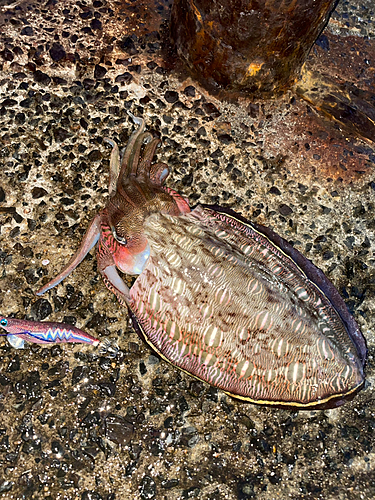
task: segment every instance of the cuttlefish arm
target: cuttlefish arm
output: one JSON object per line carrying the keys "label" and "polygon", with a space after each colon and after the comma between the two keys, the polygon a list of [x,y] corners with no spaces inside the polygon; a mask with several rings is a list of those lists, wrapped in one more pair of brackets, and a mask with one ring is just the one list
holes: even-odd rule
{"label": "cuttlefish arm", "polygon": [[106,225],[106,210],[104,210],[96,215],[90,224],[83,238],[80,246],[69,262],[57,276],[37,291],[35,294],[39,296],[57,285],[67,277],[82,261],[94,246],[99,242],[98,253],[98,269],[106,285],[116,296],[122,304],[128,303],[130,298],[129,293],[129,289],[124,282],[118,273],[111,249],[107,247],[104,241],[99,241],[102,234],[103,224],[105,229],[110,229]]}
{"label": "cuttlefish arm", "polygon": [[67,277],[82,261],[90,251],[97,243],[100,237],[101,231],[101,225],[102,213],[98,213],[91,222],[83,238],[80,246],[69,262],[57,276],[37,291],[35,294],[39,296],[57,285]]}

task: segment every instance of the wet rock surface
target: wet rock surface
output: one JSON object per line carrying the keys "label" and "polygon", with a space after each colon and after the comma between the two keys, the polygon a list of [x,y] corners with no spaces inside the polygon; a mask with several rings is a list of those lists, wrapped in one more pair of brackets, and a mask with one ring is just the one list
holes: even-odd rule
{"label": "wet rock surface", "polygon": [[[0,494],[2,498],[69,499],[227,499],[314,498],[365,499],[374,497],[374,303],[374,238],[375,152],[373,144],[343,136],[339,129],[317,116],[311,108],[290,93],[279,100],[265,103],[244,99],[237,103],[217,102],[165,59],[163,20],[169,16],[170,2],[125,2],[120,5],[101,0],[70,2],[1,3],[0,9],[1,34],[0,43],[0,312],[4,315],[68,322],[101,338],[116,339],[119,349],[115,357],[86,346],[29,346],[17,352],[4,340],[0,346]],[[66,281],[40,299],[33,293],[60,270],[77,247],[89,221],[106,202],[110,151],[102,140],[107,136],[125,144],[133,129],[126,110],[145,118],[148,129],[163,140],[157,156],[172,167],[168,184],[195,203],[216,203],[236,209],[248,218],[272,227],[322,268],[338,288],[361,327],[369,345],[366,388],[350,403],[331,411],[290,411],[243,404],[173,368],[151,352],[131,329],[125,308],[120,307],[98,276],[94,255],[88,257]],[[373,78],[375,57],[372,1],[341,3],[307,63],[337,77],[345,63],[345,77],[367,91]]]}

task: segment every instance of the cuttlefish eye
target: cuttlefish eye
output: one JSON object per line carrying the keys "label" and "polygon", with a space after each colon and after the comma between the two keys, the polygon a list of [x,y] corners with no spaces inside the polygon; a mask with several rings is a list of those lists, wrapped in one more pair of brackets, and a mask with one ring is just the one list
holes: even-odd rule
{"label": "cuttlefish eye", "polygon": [[8,322],[8,320],[4,318],[0,320],[0,325],[3,326],[7,326]]}
{"label": "cuttlefish eye", "polygon": [[123,245],[126,245],[127,243],[127,239],[124,237],[118,235],[114,227],[112,226],[111,225],[112,234],[116,241]]}

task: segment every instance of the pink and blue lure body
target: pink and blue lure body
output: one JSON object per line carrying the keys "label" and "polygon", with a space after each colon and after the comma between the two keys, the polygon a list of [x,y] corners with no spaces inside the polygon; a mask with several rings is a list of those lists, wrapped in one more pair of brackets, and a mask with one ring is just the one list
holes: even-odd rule
{"label": "pink and blue lure body", "polygon": [[43,344],[56,343],[86,343],[94,346],[98,346],[100,342],[98,339],[79,329],[65,323],[51,322],[37,322],[12,318],[0,317],[0,325],[6,332],[7,339],[14,348],[23,349],[25,341],[33,343]]}

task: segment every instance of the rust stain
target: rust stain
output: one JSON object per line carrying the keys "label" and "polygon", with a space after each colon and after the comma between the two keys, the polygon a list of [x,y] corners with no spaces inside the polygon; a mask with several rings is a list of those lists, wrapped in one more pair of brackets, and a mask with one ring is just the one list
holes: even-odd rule
{"label": "rust stain", "polygon": [[249,77],[255,76],[261,69],[264,64],[264,62],[255,62],[257,61],[253,62],[249,65],[244,77],[243,81],[244,81]]}
{"label": "rust stain", "polygon": [[201,14],[199,10],[193,1],[192,0],[188,3],[190,3],[191,8],[194,13],[196,18],[200,24],[203,24],[203,19]]}
{"label": "rust stain", "polygon": [[319,42],[315,44],[306,63],[307,69],[320,72],[321,73],[334,78],[355,84],[358,88],[374,92],[375,66],[375,40],[362,38],[357,36],[348,36],[346,37],[332,34],[326,30],[324,33],[323,43]]}
{"label": "rust stain", "polygon": [[[263,117],[270,117],[263,130],[262,138],[266,154],[285,157],[285,166],[303,182],[307,178],[315,177],[323,181],[334,181],[343,184],[367,182],[373,178],[375,166],[375,144],[367,137],[363,135],[366,127],[359,130],[348,120],[346,126],[342,119],[346,116],[338,114],[341,122],[336,119],[335,112],[340,110],[333,99],[331,109],[327,111],[323,101],[319,92],[323,90],[312,86],[311,91],[317,92],[318,100],[315,96],[309,104],[297,96],[292,97],[289,104],[285,104],[286,97],[278,103],[265,103]],[[358,113],[362,113],[366,99],[369,107],[365,113],[370,129],[373,124],[372,112],[373,102],[370,96],[374,91],[375,68],[373,62],[375,58],[375,41],[353,36],[344,37],[332,34],[326,30],[323,37],[314,46],[306,64],[307,74],[320,73],[323,87],[327,82],[326,77],[336,85],[331,89],[340,90],[343,102],[351,103]]]}
{"label": "rust stain", "polygon": [[364,142],[353,137],[346,137],[335,123],[317,114],[312,107],[301,100],[295,100],[291,107],[291,112],[286,116],[276,115],[264,134],[263,138],[265,145],[265,150],[275,156],[285,154],[287,167],[303,180],[312,176],[326,180],[338,181],[344,184],[365,181],[374,175],[375,159],[373,148]]}
{"label": "rust stain", "polygon": [[315,110],[332,120],[337,122],[342,129],[349,135],[353,135],[365,140],[371,145],[375,143],[375,108],[373,104],[375,101],[375,94],[361,89],[354,85],[346,82],[323,75],[319,72],[313,71],[304,71],[303,76],[298,83],[295,90],[297,94],[312,105]]}

